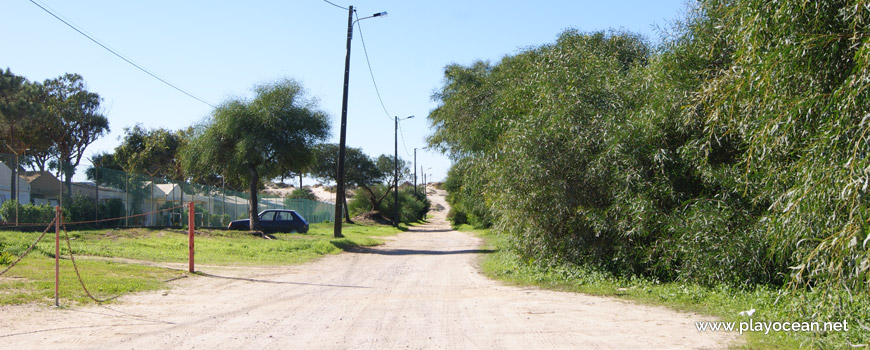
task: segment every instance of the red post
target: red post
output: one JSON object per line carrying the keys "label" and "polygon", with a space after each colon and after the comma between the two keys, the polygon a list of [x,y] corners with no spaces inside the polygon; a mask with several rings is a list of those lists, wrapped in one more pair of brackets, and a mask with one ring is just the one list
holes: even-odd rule
{"label": "red post", "polygon": [[62,218],[60,206],[56,206],[55,230],[56,235],[55,258],[55,306],[59,306],[59,247],[60,245],[59,240],[60,222]]}
{"label": "red post", "polygon": [[194,273],[194,225],[195,227],[194,203],[189,201],[188,229],[189,227],[189,272]]}

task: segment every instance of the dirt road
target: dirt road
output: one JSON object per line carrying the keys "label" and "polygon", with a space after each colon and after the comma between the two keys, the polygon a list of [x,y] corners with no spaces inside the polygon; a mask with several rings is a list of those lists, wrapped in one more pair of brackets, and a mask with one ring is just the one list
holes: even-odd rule
{"label": "dirt road", "polygon": [[[703,317],[614,299],[506,286],[483,277],[477,270],[479,239],[449,229],[442,211],[427,225],[401,235],[381,247],[326,257],[308,265],[276,268],[214,268],[204,271],[224,278],[198,276],[179,280],[170,291],[125,296],[116,304],[60,310],[48,307],[24,306],[0,307],[0,348],[111,349],[425,349],[717,349],[733,339],[731,334],[699,333],[693,324]],[[434,200],[446,207],[442,197]]]}

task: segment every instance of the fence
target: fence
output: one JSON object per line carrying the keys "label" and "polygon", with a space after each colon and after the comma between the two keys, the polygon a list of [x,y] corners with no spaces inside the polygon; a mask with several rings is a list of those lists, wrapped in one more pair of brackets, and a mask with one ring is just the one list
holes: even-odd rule
{"label": "fence", "polygon": [[[187,211],[183,205],[193,202],[195,206],[195,221],[197,227],[225,227],[233,220],[248,218],[249,194],[219,187],[190,183],[102,168],[89,168],[86,176],[94,183],[74,183],[69,189],[50,173],[30,172],[22,173],[18,188],[18,197],[21,203],[56,205],[61,204],[62,198],[71,198],[72,203],[62,203],[65,210],[69,210],[73,221],[97,220],[107,218],[128,217],[105,224],[117,227],[161,227],[186,225]],[[334,218],[334,204],[302,199],[283,198],[271,195],[258,194],[258,209],[294,209],[311,223],[318,223]],[[0,166],[0,201],[11,199],[12,175],[5,177]],[[8,222],[14,221],[9,208],[4,204],[2,211],[3,219]],[[17,217],[21,220],[21,212],[27,212],[32,207],[19,206]],[[63,193],[73,193],[68,197],[63,197]],[[168,211],[156,212],[168,208],[176,208]],[[130,218],[139,214],[146,214]]]}

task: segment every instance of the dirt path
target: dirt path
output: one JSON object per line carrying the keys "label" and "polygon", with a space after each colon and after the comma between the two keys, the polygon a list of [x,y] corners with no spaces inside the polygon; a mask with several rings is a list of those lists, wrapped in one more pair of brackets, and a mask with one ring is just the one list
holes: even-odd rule
{"label": "dirt path", "polygon": [[[129,349],[157,348],[237,349],[241,348],[262,349],[294,348],[305,349],[628,349],[718,349],[732,339],[729,334],[699,333],[693,324],[703,317],[607,298],[505,286],[478,274],[479,239],[449,229],[442,211],[427,225],[401,235],[384,246],[324,258],[312,263],[294,267],[245,269],[225,268],[204,271],[227,278],[194,277],[178,280],[170,291],[125,296],[116,304],[62,310],[32,306],[0,307],[0,348]],[[442,197],[434,200],[446,207]]]}

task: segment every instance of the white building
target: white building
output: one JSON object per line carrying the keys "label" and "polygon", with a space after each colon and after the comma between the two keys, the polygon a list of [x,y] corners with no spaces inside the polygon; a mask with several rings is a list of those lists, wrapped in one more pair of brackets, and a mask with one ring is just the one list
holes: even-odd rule
{"label": "white building", "polygon": [[[0,203],[13,199],[11,191],[13,187],[12,181],[13,173],[12,169],[3,162],[0,162]],[[19,172],[18,191],[17,195],[20,203],[31,203],[31,187],[28,181],[22,176],[22,172]]]}

